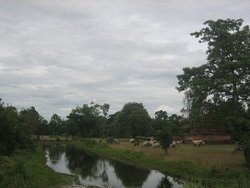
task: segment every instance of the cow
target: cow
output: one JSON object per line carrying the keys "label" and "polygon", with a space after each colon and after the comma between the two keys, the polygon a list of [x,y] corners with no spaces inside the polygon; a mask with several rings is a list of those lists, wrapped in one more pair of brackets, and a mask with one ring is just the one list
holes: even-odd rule
{"label": "cow", "polygon": [[131,144],[135,142],[135,139],[130,139],[129,142]]}
{"label": "cow", "polygon": [[195,146],[202,146],[206,143],[202,140],[192,140],[192,144]]}
{"label": "cow", "polygon": [[134,146],[139,146],[139,141],[136,137],[135,139],[130,139],[129,142],[130,144],[134,144]]}
{"label": "cow", "polygon": [[160,143],[158,142],[154,142],[156,143],[153,143],[151,147],[154,148],[159,148],[160,147]]}
{"label": "cow", "polygon": [[147,147],[151,146],[150,145],[149,141],[144,141],[143,144],[143,146]]}
{"label": "cow", "polygon": [[175,148],[176,146],[176,142],[174,141],[173,140],[169,147],[170,148]]}
{"label": "cow", "polygon": [[151,146],[158,141],[154,140],[151,140],[149,141],[148,141],[150,146]]}
{"label": "cow", "polygon": [[182,144],[182,140],[178,140],[180,141],[172,141],[174,142],[176,146],[178,146]]}
{"label": "cow", "polygon": [[114,143],[117,144],[121,143],[119,142],[118,139],[114,139]]}

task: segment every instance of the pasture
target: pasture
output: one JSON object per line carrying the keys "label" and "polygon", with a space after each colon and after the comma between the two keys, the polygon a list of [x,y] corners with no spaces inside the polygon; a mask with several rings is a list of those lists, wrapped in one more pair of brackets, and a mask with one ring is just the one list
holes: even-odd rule
{"label": "pasture", "polygon": [[142,152],[149,156],[152,156],[158,158],[163,158],[167,161],[189,161],[197,164],[201,164],[210,167],[215,167],[213,166],[224,168],[241,167],[244,163],[244,157],[242,152],[237,152],[239,153],[232,154],[233,148],[234,150],[234,145],[206,145],[199,147],[195,147],[191,144],[182,144],[174,148],[169,149],[167,155],[163,155],[163,150],[160,148],[144,147],[141,140],[139,146],[134,146],[133,144],[129,144],[129,139],[119,139],[120,144],[110,144],[109,146],[113,148],[117,148],[124,149],[137,152]]}

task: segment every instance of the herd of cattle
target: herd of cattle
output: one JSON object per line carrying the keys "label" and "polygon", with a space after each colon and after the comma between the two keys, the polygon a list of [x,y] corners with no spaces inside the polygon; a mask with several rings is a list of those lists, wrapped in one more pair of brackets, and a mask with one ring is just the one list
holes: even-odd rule
{"label": "herd of cattle", "polygon": [[[161,146],[160,142],[159,142],[153,138],[150,138],[150,140],[145,141],[141,144],[145,147],[159,148]],[[170,148],[174,148],[181,145],[183,142],[183,140],[173,140],[169,147]],[[192,143],[195,146],[200,147],[198,146],[202,146],[206,143],[202,140],[192,140],[191,144]],[[130,144],[134,144],[134,146],[138,146],[139,145],[139,141],[140,140],[132,138],[134,139],[130,139],[129,142]]]}

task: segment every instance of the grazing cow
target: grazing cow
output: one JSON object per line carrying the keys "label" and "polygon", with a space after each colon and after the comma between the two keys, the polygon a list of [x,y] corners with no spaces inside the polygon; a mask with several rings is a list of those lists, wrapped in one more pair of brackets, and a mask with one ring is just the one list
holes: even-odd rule
{"label": "grazing cow", "polygon": [[139,141],[136,137],[135,139],[130,139],[129,142],[130,144],[134,144],[134,146],[139,146]]}
{"label": "grazing cow", "polygon": [[121,143],[116,139],[114,139],[114,143],[117,144]]}
{"label": "grazing cow", "polygon": [[143,144],[143,146],[148,147],[150,146],[149,141],[144,141]]}
{"label": "grazing cow", "polygon": [[139,139],[136,138],[134,144],[134,146],[139,146]]}
{"label": "grazing cow", "polygon": [[135,139],[130,139],[129,142],[131,144],[135,142]]}
{"label": "grazing cow", "polygon": [[149,141],[148,141],[150,146],[151,146],[158,141],[154,140],[151,140]]}
{"label": "grazing cow", "polygon": [[154,148],[159,148],[160,147],[160,143],[158,142],[154,142],[156,143],[153,143],[151,147]]}
{"label": "grazing cow", "polygon": [[202,146],[206,143],[202,140],[192,140],[192,144],[195,146]]}
{"label": "grazing cow", "polygon": [[175,148],[176,146],[176,142],[174,141],[173,140],[169,147],[170,148]]}
{"label": "grazing cow", "polygon": [[174,141],[176,146],[178,146],[182,144],[182,140],[178,140],[180,141]]}

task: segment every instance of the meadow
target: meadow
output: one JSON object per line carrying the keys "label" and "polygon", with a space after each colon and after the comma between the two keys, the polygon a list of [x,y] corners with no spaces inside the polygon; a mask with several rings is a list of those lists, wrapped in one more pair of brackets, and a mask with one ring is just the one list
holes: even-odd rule
{"label": "meadow", "polygon": [[232,154],[234,147],[233,145],[205,145],[202,147],[195,147],[190,144],[184,144],[174,149],[170,149],[165,156],[162,148],[148,148],[141,145],[137,146],[128,143],[128,139],[119,139],[119,144],[107,144],[104,138],[100,144],[98,139],[80,139],[82,140],[73,141],[73,144],[79,147],[89,151],[134,165],[144,167],[144,168],[155,169],[174,177],[182,179],[185,188],[212,187],[221,187],[234,188],[239,187],[246,188],[250,187],[250,182],[249,171],[245,166],[244,157],[242,153],[238,153]]}
{"label": "meadow", "polygon": [[243,152],[239,152],[234,154],[231,153],[234,149],[234,145],[214,145],[216,144],[210,145],[205,145],[201,147],[195,147],[190,144],[182,144],[174,148],[169,149],[166,155],[164,155],[163,150],[160,148],[144,147],[141,143],[139,146],[135,146],[129,143],[128,139],[119,139],[120,144],[110,144],[109,146],[113,148],[127,149],[128,150],[138,152],[142,152],[149,156],[158,158],[162,158],[167,161],[189,161],[198,164],[205,165],[209,167],[213,167],[214,166],[224,168],[233,168],[231,167],[241,168],[244,164],[244,159]]}

